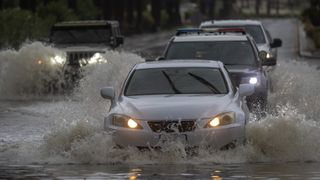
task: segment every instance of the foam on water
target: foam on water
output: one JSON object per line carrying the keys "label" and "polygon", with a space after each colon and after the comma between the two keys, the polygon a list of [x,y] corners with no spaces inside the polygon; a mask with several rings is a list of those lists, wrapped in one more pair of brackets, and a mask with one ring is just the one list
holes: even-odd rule
{"label": "foam on water", "polygon": [[[128,72],[135,63],[144,60],[140,57],[132,53],[108,51],[105,56],[108,62],[104,64],[84,67],[84,77],[80,82],[79,86],[68,100],[50,103],[45,106],[41,105],[24,109],[48,115],[48,121],[56,122],[51,131],[45,135],[43,141],[22,144],[15,150],[15,154],[20,154],[22,161],[26,163],[34,162],[41,163],[121,163],[149,164],[160,163],[225,163],[306,161],[320,161],[320,145],[319,102],[320,98],[318,94],[320,73],[313,67],[306,64],[292,61],[280,63],[272,75],[274,91],[269,97],[271,109],[265,118],[258,121],[252,119],[247,128],[247,135],[248,143],[244,146],[240,145],[234,149],[225,151],[217,151],[213,149],[199,149],[196,155],[191,156],[187,154],[182,143],[169,142],[163,145],[161,150],[140,151],[133,147],[120,149],[116,147],[110,135],[102,129],[103,119],[107,112],[109,104],[106,100],[100,98],[99,89],[105,86],[113,86],[119,90]],[[25,78],[22,84],[18,84],[23,76],[22,70],[26,70],[20,60],[13,60],[16,58],[29,57],[33,58],[38,56],[27,56],[28,53],[21,49],[17,52],[13,51],[5,51],[1,53],[1,57],[13,56],[12,60],[6,60],[6,69],[13,69],[2,71],[0,80],[3,85],[1,91],[14,95],[24,89],[39,85],[31,79]],[[53,49],[37,43],[33,43],[23,48],[35,49],[40,48],[43,52],[38,54],[50,54]],[[11,71],[18,72],[19,76],[8,75]],[[10,82],[4,81],[2,77],[9,77]],[[6,153],[10,150],[0,150]],[[18,71],[15,67],[23,68]]]}

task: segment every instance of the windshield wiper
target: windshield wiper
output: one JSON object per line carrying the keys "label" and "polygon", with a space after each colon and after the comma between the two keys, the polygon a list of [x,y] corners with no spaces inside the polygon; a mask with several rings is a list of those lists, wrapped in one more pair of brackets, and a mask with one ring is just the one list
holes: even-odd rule
{"label": "windshield wiper", "polygon": [[168,81],[173,91],[177,94],[181,94],[181,91],[178,90],[174,84],[169,76],[165,71],[161,71]]}
{"label": "windshield wiper", "polygon": [[221,94],[221,92],[213,85],[208,81],[205,79],[201,77],[189,72],[188,74],[192,77],[200,82],[210,89],[213,93],[217,94]]}

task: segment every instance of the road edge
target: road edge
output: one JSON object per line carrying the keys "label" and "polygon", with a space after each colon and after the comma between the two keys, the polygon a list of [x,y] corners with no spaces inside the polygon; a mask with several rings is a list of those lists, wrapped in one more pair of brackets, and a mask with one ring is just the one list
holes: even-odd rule
{"label": "road edge", "polygon": [[303,25],[301,21],[302,20],[296,19],[297,32],[298,36],[298,53],[300,57],[314,59],[320,59],[320,55],[314,55],[309,51],[304,50],[306,45],[305,44],[305,40],[304,42],[303,37],[306,37],[306,34],[304,30]]}

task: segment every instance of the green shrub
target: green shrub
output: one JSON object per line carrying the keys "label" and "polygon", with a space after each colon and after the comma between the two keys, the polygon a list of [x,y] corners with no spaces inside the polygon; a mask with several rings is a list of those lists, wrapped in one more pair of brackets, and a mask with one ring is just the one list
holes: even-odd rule
{"label": "green shrub", "polygon": [[79,19],[88,20],[92,20],[96,19],[97,16],[101,15],[101,11],[99,11],[97,7],[94,4],[92,0],[77,0],[76,5],[77,3],[76,11],[77,15],[81,18]]}
{"label": "green shrub", "polygon": [[145,10],[142,14],[142,23],[141,27],[144,28],[142,31],[151,30],[154,23],[154,20],[150,12],[150,11]]}
{"label": "green shrub", "polygon": [[20,44],[26,40],[27,38],[32,39],[38,36],[39,35],[39,31],[33,29],[35,25],[38,20],[38,18],[36,17],[29,11],[17,9],[5,9],[7,10],[0,11],[0,22],[1,26],[0,31],[0,46],[1,48],[6,47],[11,47],[18,48]]}
{"label": "green shrub", "polygon": [[160,25],[161,27],[165,27],[168,26],[169,16],[167,12],[165,11],[167,10],[162,10],[161,13],[161,18]]}

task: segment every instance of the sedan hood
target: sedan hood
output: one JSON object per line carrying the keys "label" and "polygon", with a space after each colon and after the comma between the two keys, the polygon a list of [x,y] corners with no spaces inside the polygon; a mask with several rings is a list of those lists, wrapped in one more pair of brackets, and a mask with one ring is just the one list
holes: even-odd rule
{"label": "sedan hood", "polygon": [[257,67],[250,66],[244,65],[226,65],[227,68],[230,73],[255,73],[253,72],[257,71]]}
{"label": "sedan hood", "polygon": [[149,96],[123,97],[123,101],[119,102],[120,107],[122,112],[127,115],[134,118],[144,120],[168,120],[193,119],[206,118],[211,117],[223,111],[227,108],[231,101],[229,95],[153,95]]}

